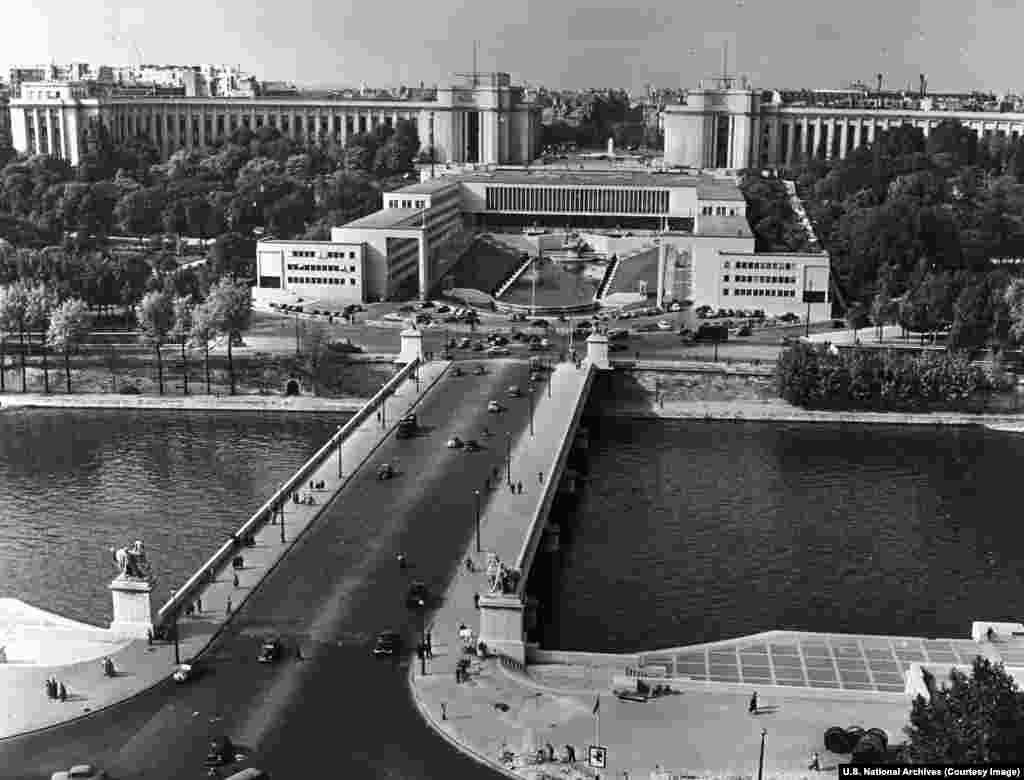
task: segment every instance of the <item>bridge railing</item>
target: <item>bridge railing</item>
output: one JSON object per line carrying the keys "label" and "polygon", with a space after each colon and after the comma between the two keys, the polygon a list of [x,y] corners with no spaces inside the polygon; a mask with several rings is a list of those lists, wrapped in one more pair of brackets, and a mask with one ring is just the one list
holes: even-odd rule
{"label": "bridge railing", "polygon": [[559,480],[574,442],[574,435],[583,412],[596,369],[593,364],[588,362],[586,366],[587,375],[567,430],[567,434],[561,442],[550,479],[546,481],[547,488],[543,499],[538,506],[527,528],[527,534],[514,568],[522,573],[515,593],[520,596],[524,595],[529,573],[528,569],[531,565],[542,535],[543,527],[557,493]]}
{"label": "bridge railing", "polygon": [[253,533],[272,516],[278,506],[284,504],[292,494],[337,448],[360,425],[408,378],[420,367],[420,361],[416,359],[404,366],[364,405],[304,464],[233,534],[229,540],[216,551],[158,611],[157,624],[161,625],[173,618],[182,607],[189,602],[211,574],[223,566],[249,533]]}

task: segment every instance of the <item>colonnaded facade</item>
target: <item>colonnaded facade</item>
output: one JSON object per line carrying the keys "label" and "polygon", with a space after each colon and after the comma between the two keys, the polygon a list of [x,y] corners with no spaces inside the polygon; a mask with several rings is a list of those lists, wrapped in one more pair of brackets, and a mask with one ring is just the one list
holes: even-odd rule
{"label": "colonnaded facade", "polygon": [[77,165],[85,151],[89,129],[102,124],[116,142],[140,135],[149,139],[166,159],[178,149],[201,149],[240,128],[274,127],[296,141],[325,141],[332,138],[344,145],[349,137],[383,125],[394,126],[401,118],[414,122],[424,149],[432,138],[437,162],[497,164],[528,162],[536,157],[540,128],[540,113],[521,88],[512,85],[508,73],[481,73],[437,89],[433,99],[303,97],[299,95],[268,97],[173,97],[124,94],[115,87],[91,81],[42,81],[21,83],[20,95],[10,100],[12,146],[22,153],[54,155]]}
{"label": "colonnaded facade", "polygon": [[984,138],[999,135],[1015,141],[1024,135],[1024,113],[1005,113],[982,111],[934,111],[907,109],[850,108],[786,105],[778,92],[762,93],[745,86],[737,88],[732,79],[719,79],[715,87],[690,90],[685,105],[667,106],[664,111],[665,163],[670,166],[740,170],[756,167],[783,167],[811,158],[828,159],[845,157],[860,145],[872,143],[877,135],[891,128],[906,125],[921,128],[926,138],[942,121],[955,120]]}

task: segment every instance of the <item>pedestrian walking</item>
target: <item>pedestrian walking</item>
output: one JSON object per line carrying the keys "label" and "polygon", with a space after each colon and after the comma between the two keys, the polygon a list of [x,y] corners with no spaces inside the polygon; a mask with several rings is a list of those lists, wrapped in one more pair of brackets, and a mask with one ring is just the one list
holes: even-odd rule
{"label": "pedestrian walking", "polygon": [[238,588],[239,586],[239,578],[237,573],[234,573],[233,578],[233,587]]}
{"label": "pedestrian walking", "polygon": [[225,615],[230,615],[232,611],[232,601],[230,596],[228,596],[225,611]]}
{"label": "pedestrian walking", "polygon": [[296,648],[295,652],[296,660],[301,661],[305,660],[303,656],[300,643],[296,643]]}
{"label": "pedestrian walking", "polygon": [[820,756],[818,752],[813,752],[811,757],[811,761],[808,767],[809,770],[814,771],[821,771],[820,762]]}
{"label": "pedestrian walking", "polygon": [[201,597],[197,597],[195,604],[196,612],[201,614],[202,610],[202,601]]}
{"label": "pedestrian walking", "polygon": [[480,598],[479,593],[474,593],[474,605],[475,609],[479,609],[479,600]]}
{"label": "pedestrian walking", "polygon": [[568,763],[572,764],[576,762],[576,756],[574,748],[571,744],[567,744],[565,747],[567,758]]}
{"label": "pedestrian walking", "polygon": [[510,490],[514,495],[516,491],[515,486],[515,485],[511,480],[508,484]]}
{"label": "pedestrian walking", "polygon": [[56,686],[55,682],[52,678],[48,678],[45,683],[45,686],[48,699],[52,700],[56,699],[57,695]]}
{"label": "pedestrian walking", "polygon": [[446,721],[447,719],[446,707],[446,703],[442,701],[441,706],[442,721]]}
{"label": "pedestrian walking", "polygon": [[547,754],[547,759],[550,763],[554,761],[554,753],[555,751],[553,746],[550,742],[546,743],[545,747]]}
{"label": "pedestrian walking", "polygon": [[406,569],[407,564],[405,555],[402,553],[398,553],[396,557],[400,569]]}
{"label": "pedestrian walking", "polygon": [[153,633],[151,628],[147,628],[147,646],[151,646],[153,642]]}
{"label": "pedestrian walking", "polygon": [[461,666],[456,666],[455,671],[455,679],[457,684],[462,683],[463,675]]}
{"label": "pedestrian walking", "polygon": [[426,656],[429,660],[433,658],[432,649],[432,639],[431,632],[427,631],[425,635],[425,640]]}
{"label": "pedestrian walking", "polygon": [[543,484],[544,480],[544,476],[543,471],[539,471],[541,472],[538,472],[538,478],[539,484]]}
{"label": "pedestrian walking", "polygon": [[517,483],[517,490],[518,494],[522,494],[523,492],[523,484],[520,480]]}
{"label": "pedestrian walking", "polygon": [[466,570],[472,573],[474,570],[472,559],[468,556],[465,561]]}
{"label": "pedestrian walking", "polygon": [[758,696],[756,692],[754,692],[751,697],[749,703],[748,709],[748,713],[756,715],[758,712]]}
{"label": "pedestrian walking", "polygon": [[62,681],[58,685],[58,695],[61,702],[66,702],[68,697],[68,693],[65,685]]}

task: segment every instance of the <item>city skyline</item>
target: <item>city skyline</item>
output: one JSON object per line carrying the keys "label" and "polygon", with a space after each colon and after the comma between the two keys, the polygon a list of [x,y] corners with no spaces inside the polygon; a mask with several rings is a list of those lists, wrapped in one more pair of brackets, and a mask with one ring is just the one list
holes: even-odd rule
{"label": "city skyline", "polygon": [[264,80],[292,81],[302,85],[384,85],[438,83],[473,67],[473,39],[479,39],[478,70],[511,72],[514,81],[567,89],[610,86],[636,91],[647,85],[687,88],[721,71],[722,44],[729,43],[729,70],[748,76],[758,88],[835,88],[857,79],[870,83],[882,72],[886,89],[916,88],[919,73],[927,73],[929,88],[940,91],[988,90],[1001,93],[1021,88],[1006,72],[1002,52],[1012,45],[1012,31],[1024,16],[1009,0],[985,0],[958,12],[927,15],[924,0],[894,0],[870,15],[857,5],[803,0],[732,0],[718,4],[694,2],[681,9],[662,0],[642,10],[606,5],[580,10],[561,0],[498,6],[487,2],[465,7],[449,1],[401,10],[399,26],[393,8],[349,2],[332,5],[315,0],[265,10],[230,0],[211,6],[188,0],[170,6],[139,0],[134,7],[111,8],[94,0],[14,0],[8,15],[19,35],[5,42],[2,67],[83,60],[100,63],[235,64]]}

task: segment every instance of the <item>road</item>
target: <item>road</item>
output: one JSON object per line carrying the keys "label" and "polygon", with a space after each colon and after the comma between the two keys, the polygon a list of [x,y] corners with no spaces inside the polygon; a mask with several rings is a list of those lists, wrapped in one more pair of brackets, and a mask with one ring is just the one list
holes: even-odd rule
{"label": "road", "polygon": [[[49,778],[51,772],[87,761],[107,769],[114,778],[202,778],[209,739],[226,734],[251,755],[232,772],[252,764],[279,778],[313,776],[356,778],[497,777],[457,751],[430,731],[412,706],[406,683],[408,656],[399,662],[371,657],[374,634],[387,629],[401,630],[413,647],[421,629],[421,618],[404,607],[404,596],[411,578],[426,580],[433,594],[442,594],[474,530],[474,491],[504,459],[504,432],[518,433],[528,424],[529,400],[506,399],[507,413],[489,416],[484,406],[511,384],[528,385],[526,364],[505,361],[491,364],[487,376],[444,377],[419,408],[424,434],[410,440],[389,439],[257,590],[211,647],[209,675],[186,686],[164,683],[123,704],[62,727],[0,742],[0,777]],[[255,661],[263,635],[280,634],[290,651],[279,664],[265,666]],[[486,425],[497,435],[481,440],[484,450],[473,454],[443,448],[449,434],[478,438]],[[374,471],[380,462],[392,462],[400,472],[393,481],[378,482]],[[401,550],[407,555],[411,569],[401,572],[394,557]],[[300,642],[304,661],[294,657],[295,642]],[[435,647],[455,638],[434,636]]]}
{"label": "road", "polygon": [[[506,318],[488,317],[472,334],[466,326],[434,326],[423,328],[423,349],[441,354],[447,339],[468,337],[475,341],[484,339],[491,332],[507,333],[514,328],[546,336],[553,344],[547,352],[530,353],[524,344],[513,341],[508,345],[516,358],[531,355],[555,355],[568,349],[567,325],[551,320],[557,332],[547,332],[511,322]],[[612,359],[630,359],[639,351],[640,358],[650,360],[712,360],[715,354],[714,344],[683,344],[676,332],[634,332],[623,342],[625,349],[611,354]],[[752,337],[734,339],[719,345],[718,359],[737,361],[748,360],[774,361],[780,353],[782,336],[803,336],[803,328],[798,327],[757,329]],[[274,314],[254,313],[252,328],[245,338],[256,350],[280,353],[292,353],[295,349],[296,319]],[[380,327],[361,324],[349,325],[318,322],[335,339],[349,339],[371,353],[398,353],[400,327]],[[642,319],[607,323],[610,329],[631,327],[657,321],[659,316]],[[453,358],[458,360],[479,358],[480,353],[469,350],[453,350]],[[312,326],[311,320],[299,320],[300,333]],[[585,345],[578,342],[577,349],[583,352]],[[679,315],[668,315],[674,323]]]}

